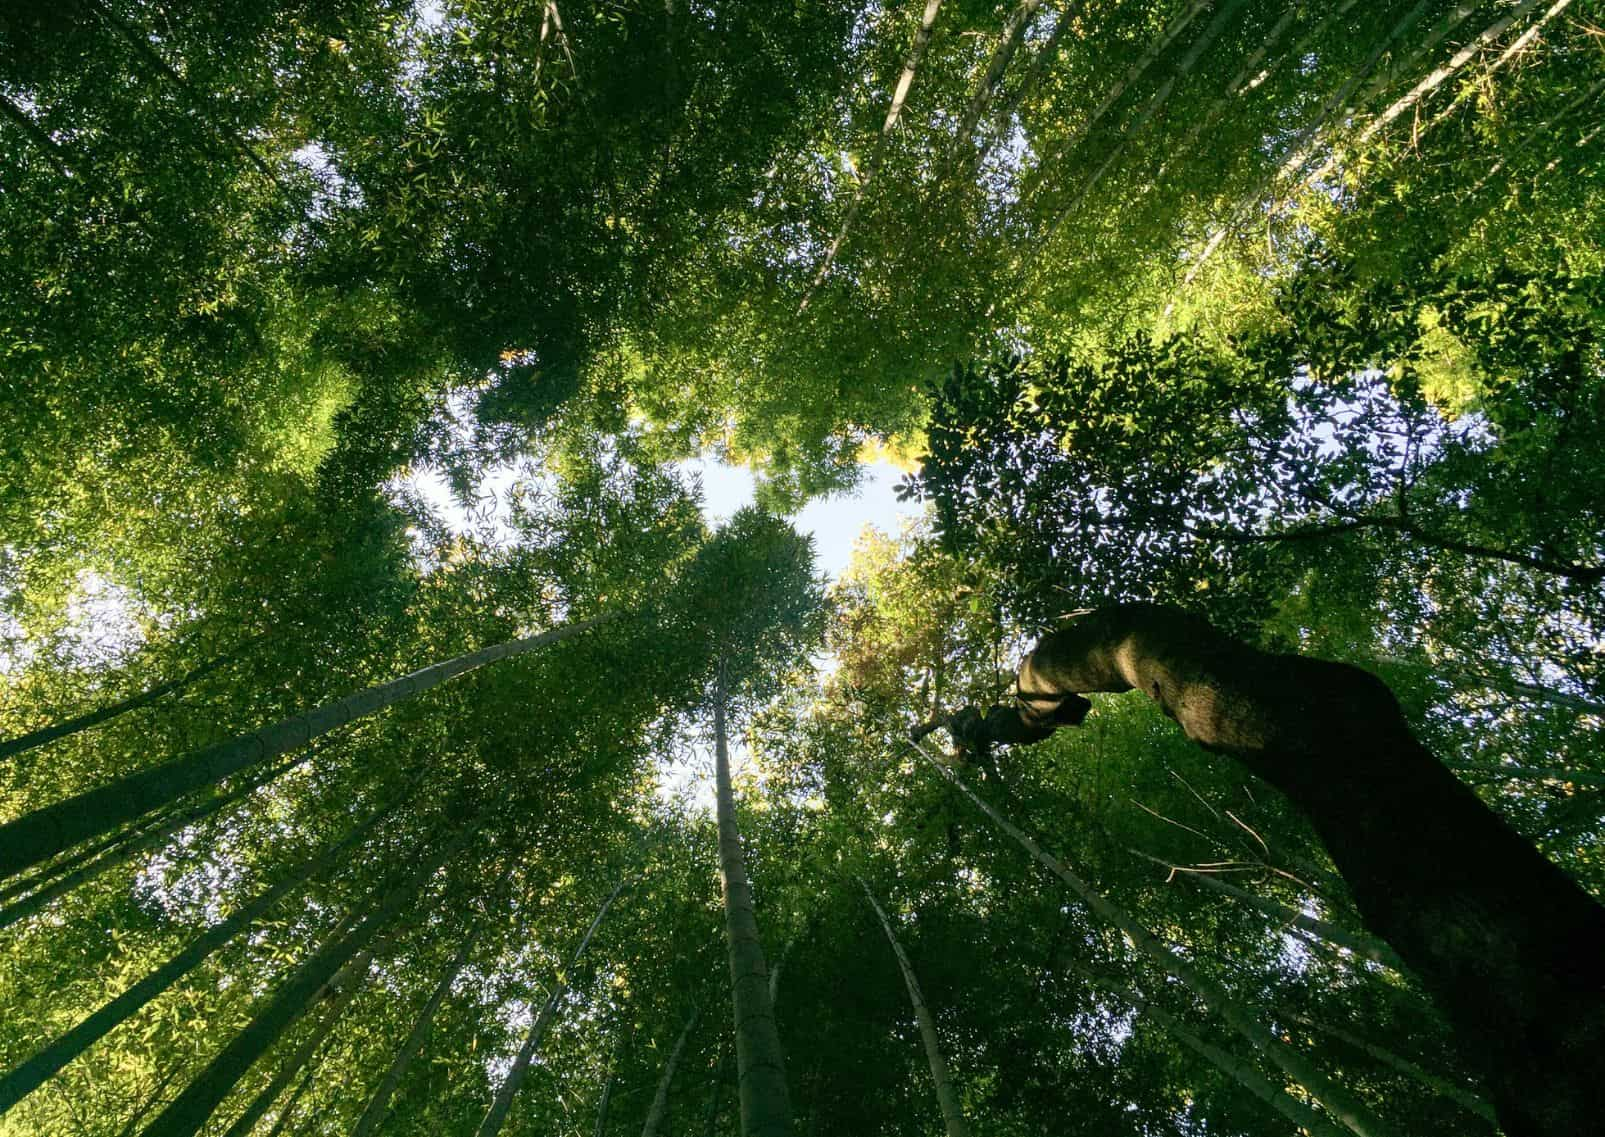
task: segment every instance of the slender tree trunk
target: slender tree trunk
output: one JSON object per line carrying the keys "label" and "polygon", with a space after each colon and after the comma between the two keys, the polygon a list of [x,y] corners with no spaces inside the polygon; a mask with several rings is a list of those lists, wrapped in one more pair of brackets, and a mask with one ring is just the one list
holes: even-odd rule
{"label": "slender tree trunk", "polygon": [[940,1043],[933,1019],[907,955],[896,937],[890,921],[865,882],[860,880],[861,887],[875,912],[890,944],[906,985],[924,1045],[929,1066],[948,1137],[969,1137],[969,1130],[959,1106],[948,1069],[940,1048]]}
{"label": "slender tree trunk", "polygon": [[1237,899],[1267,915],[1303,929],[1322,941],[1346,949],[1360,957],[1399,972],[1405,972],[1404,964],[1387,944],[1363,935],[1356,934],[1329,922],[1235,886],[1214,873],[1192,871],[1133,849],[1142,858],[1170,869],[1202,888]]}
{"label": "slender tree trunk", "polygon": [[1141,690],[1178,722],[1189,739],[1236,759],[1284,793],[1310,820],[1345,880],[1369,929],[1387,941],[1444,1011],[1469,1066],[1482,1077],[1509,1137],[1558,1137],[1595,1132],[1605,1108],[1605,909],[1515,832],[1413,737],[1391,693],[1374,676],[1344,664],[1265,653],[1229,639],[1195,616],[1163,606],[1132,603],[1102,610],[1042,640],[1020,668],[1019,686],[1028,709],[1014,715],[1017,731],[1052,732],[1077,692]]}
{"label": "slender tree trunk", "polygon": [[683,1052],[690,1034],[699,1017],[699,1011],[694,1009],[681,1031],[670,1053],[661,1076],[642,1131],[642,1137],[656,1137],[660,1130],[667,1115],[669,1092]]}
{"label": "slender tree trunk", "polygon": [[284,1132],[300,1101],[314,1081],[314,1069],[309,1067],[305,1070],[297,1087],[279,1113],[266,1137],[279,1137]]}
{"label": "slender tree trunk", "polygon": [[338,699],[313,710],[166,763],[130,774],[109,784],[28,813],[0,827],[0,879],[7,878],[86,839],[92,838],[249,766],[299,748],[324,733],[413,696],[478,667],[572,637],[612,618],[605,616],[566,625],[532,637],[507,642],[420,669],[402,678]]}
{"label": "slender tree trunk", "polygon": [[1119,158],[1132,138],[1139,134],[1165,104],[1179,81],[1188,74],[1208,47],[1217,37],[1246,0],[1227,0],[1189,48],[1177,65],[1145,103],[1137,118],[1125,128],[1100,165],[1079,187],[1065,206],[1058,210],[1043,239],[1051,238],[1075,212]]}
{"label": "slender tree trunk", "polygon": [[166,844],[177,831],[224,810],[305,760],[302,756],[266,771],[238,787],[192,807],[178,811],[171,819],[80,867],[60,875],[23,899],[0,910],[0,930],[39,911],[58,897],[114,868],[125,864],[138,855]]}
{"label": "slender tree trunk", "polygon": [[373,813],[336,844],[296,865],[260,895],[202,933],[165,964],[140,979],[34,1055],[0,1078],[0,1113],[4,1113],[101,1038],[150,1003],[225,944],[267,914],[285,896],[339,863],[371,833],[376,824],[391,811],[389,807]]}
{"label": "slender tree trunk", "polygon": [[715,1069],[705,1117],[704,1137],[714,1137],[721,1103],[721,1091],[728,1062],[728,1052],[722,1045]]}
{"label": "slender tree trunk", "polygon": [[616,1080],[619,1055],[623,1041],[622,1035],[616,1032],[611,1049],[608,1067],[608,1073],[598,1107],[596,1124],[593,1137],[605,1137],[612,1096]]}
{"label": "slender tree trunk", "polygon": [[998,44],[988,61],[987,67],[972,90],[969,101],[956,126],[955,135],[948,152],[948,164],[955,164],[969,144],[972,133],[999,85],[1042,0],[1022,0],[1004,23]]}
{"label": "slender tree trunk", "polygon": [[81,715],[0,742],[0,759],[5,759],[65,737],[87,730],[99,724],[151,704],[170,692],[181,689],[198,679],[233,661],[234,654],[213,659],[179,677]]}
{"label": "slender tree trunk", "polygon": [[479,934],[477,926],[465,939],[450,961],[417,1017],[406,1039],[393,1058],[383,1078],[373,1093],[352,1131],[351,1137],[370,1137],[387,1113],[389,1102],[416,1056],[421,1052],[430,1031],[433,1018],[468,959]]}
{"label": "slender tree trunk", "polygon": [[532,1059],[567,987],[567,978],[577,967],[593,936],[626,881],[621,879],[604,901],[575,951],[568,967],[558,978],[545,1002],[536,1016],[506,1078],[494,1096],[491,1105],[477,1131],[476,1137],[496,1137],[505,1121],[514,1097],[525,1079]]}
{"label": "slender tree trunk", "polygon": [[1319,1137],[1343,1137],[1343,1131],[1324,1116],[1293,1097],[1286,1089],[1267,1078],[1251,1065],[1235,1055],[1200,1038],[1164,1009],[1148,1003],[1133,993],[1122,996],[1132,999],[1137,1007],[1161,1025],[1175,1039],[1194,1051],[1301,1131]]}
{"label": "slender tree trunk", "polygon": [[782,1051],[768,991],[768,977],[737,826],[726,735],[724,674],[722,663],[714,708],[719,849],[733,1004],[742,1137],[788,1137],[791,1130],[791,1111]]}
{"label": "slender tree trunk", "polygon": [[[1516,21],[1537,5],[1540,0],[1520,0],[1516,7],[1477,36],[1452,56],[1450,60],[1427,75],[1406,94],[1379,114],[1359,135],[1358,141],[1363,144],[1416,104],[1454,74]],[[1569,0],[1557,6],[1556,11],[1568,5]]]}
{"label": "slender tree trunk", "polygon": [[[327,998],[331,988],[338,988],[317,1025],[289,1057],[283,1062],[275,1075],[224,1133],[224,1137],[247,1137],[296,1076],[305,1070],[310,1078],[310,1063],[338,1022],[342,1014],[365,981],[372,961],[372,954],[365,950],[358,953],[348,966],[315,995],[314,999]],[[287,1117],[287,1112],[281,1110],[280,1121]]]}
{"label": "slender tree trunk", "polygon": [[1393,1052],[1335,1026],[1295,1012],[1283,1010],[1281,1013],[1291,1020],[1320,1033],[1326,1034],[1369,1056],[1412,1079],[1428,1089],[1453,1101],[1469,1112],[1492,1124],[1497,1124],[1497,1116],[1492,1106],[1464,1086],[1436,1074]]}
{"label": "slender tree trunk", "polygon": [[777,1000],[780,978],[792,950],[796,942],[794,938],[787,942],[778,960],[770,971],[768,983],[769,996],[772,1008]]}
{"label": "slender tree trunk", "polygon": [[439,845],[415,870],[388,888],[371,913],[346,935],[320,949],[279,986],[247,1026],[238,1033],[179,1096],[143,1132],[142,1137],[194,1137],[251,1066],[307,1011],[319,992],[336,975],[415,899],[432,875],[467,843],[474,830],[467,829]]}
{"label": "slender tree trunk", "polygon": [[917,751],[1042,865],[1061,879],[1095,914],[1120,929],[1134,946],[1195,994],[1207,1006],[1293,1080],[1302,1086],[1335,1118],[1359,1137],[1385,1137],[1391,1130],[1348,1091],[1331,1080],[1303,1054],[1282,1041],[1218,983],[1199,971],[1046,850],[966,786],[952,769],[915,744]]}
{"label": "slender tree trunk", "polygon": [[898,121],[919,64],[929,43],[941,0],[926,0],[921,21],[880,132],[870,157],[857,178],[852,199],[838,231],[827,249],[826,254],[798,308],[799,314],[807,310],[813,295],[826,280],[852,225],[860,210],[865,193],[876,172],[885,142]]}

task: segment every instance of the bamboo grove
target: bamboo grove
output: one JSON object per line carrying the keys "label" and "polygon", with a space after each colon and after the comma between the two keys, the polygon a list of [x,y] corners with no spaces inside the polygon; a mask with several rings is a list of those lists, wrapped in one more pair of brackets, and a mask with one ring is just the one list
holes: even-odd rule
{"label": "bamboo grove", "polygon": [[[71,0],[0,10],[0,1137],[378,1137],[396,1134],[995,1135],[1563,1137],[1594,1132],[1605,1096],[1605,745],[1605,10],[1597,0],[615,0],[584,6],[553,0]],[[897,468],[902,531],[864,530],[845,568],[817,559],[846,497]],[[753,504],[725,508],[712,481],[721,465],[753,476]]]}

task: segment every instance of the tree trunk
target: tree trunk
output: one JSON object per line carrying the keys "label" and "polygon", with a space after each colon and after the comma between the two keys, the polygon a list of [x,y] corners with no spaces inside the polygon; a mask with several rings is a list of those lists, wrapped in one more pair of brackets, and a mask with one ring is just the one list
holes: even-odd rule
{"label": "tree trunk", "polygon": [[852,198],[838,230],[799,305],[798,314],[805,312],[809,306],[813,295],[826,280],[837,256],[860,210],[866,190],[876,171],[885,141],[897,123],[920,62],[929,43],[941,0],[926,0],[920,25],[896,87],[886,116],[870,157],[857,178]]}
{"label": "tree trunk", "polygon": [[680,1033],[668,1058],[661,1076],[642,1131],[642,1137],[656,1137],[667,1115],[669,1091],[685,1046],[699,1016],[699,1011],[694,1009]]}
{"label": "tree trunk", "polygon": [[719,852],[733,1004],[742,1137],[787,1137],[791,1129],[791,1110],[782,1053],[768,989],[768,978],[736,821],[726,734],[724,674],[721,666],[714,708]]}
{"label": "tree trunk", "polygon": [[603,903],[573,954],[568,969],[559,976],[547,999],[536,1016],[506,1078],[494,1096],[491,1105],[477,1131],[476,1137],[494,1137],[500,1130],[510,1109],[513,1099],[526,1077],[530,1063],[567,987],[567,978],[578,965],[593,936],[625,882],[621,879]]}
{"label": "tree trunk", "polygon": [[[331,988],[338,988],[319,1022],[302,1043],[282,1064],[276,1074],[225,1132],[223,1137],[248,1137],[258,1122],[300,1072],[306,1070],[310,1076],[309,1064],[337,1023],[341,1015],[366,979],[372,960],[372,954],[365,950],[358,954],[346,968],[315,995],[314,999],[327,998]],[[280,1121],[288,1114],[281,1110]]]}
{"label": "tree trunk", "polygon": [[1263,913],[1309,932],[1318,939],[1349,951],[1362,958],[1400,972],[1405,970],[1403,963],[1388,945],[1363,935],[1358,935],[1331,923],[1233,885],[1215,873],[1189,870],[1154,857],[1138,852],[1145,859],[1168,868],[1201,887],[1237,899]]}
{"label": "tree trunk", "polygon": [[1436,1093],[1453,1101],[1469,1112],[1492,1124],[1497,1125],[1497,1116],[1492,1106],[1465,1087],[1427,1070],[1421,1066],[1393,1052],[1337,1027],[1295,1012],[1281,1010],[1286,1017],[1312,1030],[1326,1034],[1394,1069]]}
{"label": "tree trunk", "polygon": [[279,986],[245,1028],[238,1033],[179,1096],[143,1132],[142,1137],[194,1137],[250,1067],[310,1006],[325,985],[411,903],[433,874],[466,844],[473,831],[469,829],[442,843],[417,868],[387,890],[373,911],[349,933],[320,949]]}
{"label": "tree trunk", "polygon": [[238,787],[192,807],[178,811],[170,819],[82,866],[60,875],[23,899],[0,911],[0,930],[37,912],[56,898],[111,869],[124,864],[139,854],[163,845],[180,829],[218,813],[307,759],[305,755],[266,771]]}
{"label": "tree trunk", "polygon": [[705,1118],[704,1137],[714,1137],[721,1104],[721,1091],[728,1060],[728,1054],[722,1044],[714,1073]]}
{"label": "tree trunk", "polygon": [[391,1099],[414,1059],[421,1051],[430,1030],[433,1018],[468,959],[479,932],[477,926],[465,939],[448,964],[416,1019],[405,1041],[395,1055],[384,1077],[372,1095],[352,1131],[351,1137],[370,1137],[385,1116]]}
{"label": "tree trunk", "polygon": [[1335,1118],[1359,1137],[1384,1137],[1391,1131],[1372,1111],[1348,1091],[1331,1080],[1303,1054],[1282,1041],[1221,985],[1203,974],[1052,855],[966,786],[953,770],[914,744],[919,753],[1040,863],[1067,884],[1093,912],[1122,931],[1130,943],[1196,995],[1206,1005],[1282,1071],[1299,1084]]}
{"label": "tree trunk", "polygon": [[249,766],[301,747],[328,731],[406,699],[475,668],[571,637],[612,618],[605,616],[569,624],[532,637],[506,642],[420,669],[402,678],[338,699],[313,710],[166,763],[122,777],[109,784],[28,813],[0,827],[0,881],[83,841],[105,832]]}
{"label": "tree trunk", "polygon": [[878,918],[894,954],[907,988],[924,1045],[929,1066],[948,1137],[969,1137],[969,1130],[958,1104],[933,1020],[910,962],[896,936],[887,916],[864,881],[859,882]]}
{"label": "tree trunk", "polygon": [[172,691],[181,689],[235,659],[233,654],[213,659],[181,676],[78,716],[0,742],[0,759],[5,759],[95,726],[150,704]]}
{"label": "tree trunk", "polygon": [[1165,1010],[1147,1003],[1133,994],[1134,1004],[1165,1028],[1166,1032],[1192,1050],[1251,1093],[1299,1130],[1320,1137],[1343,1137],[1342,1131],[1329,1120],[1289,1094],[1285,1088],[1274,1083],[1251,1065],[1231,1053],[1204,1040],[1189,1030]]}
{"label": "tree trunk", "polygon": [[378,811],[357,826],[350,834],[324,851],[299,863],[259,896],[201,934],[165,964],[146,975],[40,1051],[0,1078],[0,1114],[4,1113],[101,1038],[142,1009],[209,956],[271,910],[286,895],[336,864],[358,845],[389,812],[388,808]]}
{"label": "tree trunk", "polygon": [[988,61],[985,71],[972,90],[970,99],[956,126],[954,137],[949,147],[947,161],[950,166],[958,163],[962,151],[969,146],[971,135],[1000,83],[1042,0],[1022,0],[1006,20],[999,42]]}
{"label": "tree trunk", "polygon": [[612,1096],[616,1080],[619,1054],[623,1040],[621,1034],[615,1033],[609,1061],[607,1077],[599,1103],[593,1137],[605,1137]]}
{"label": "tree trunk", "polygon": [[1368,927],[1392,946],[1445,1013],[1469,1066],[1481,1075],[1509,1137],[1593,1134],[1605,1109],[1605,909],[1505,823],[1413,737],[1391,693],[1373,676],[1349,665],[1265,653],[1231,640],[1197,617],[1161,605],[1131,604],[1104,609],[1043,639],[1022,665],[1018,682],[1026,708],[1015,716],[1016,730],[1042,732],[1068,720],[1061,709],[1077,692],[1142,690],[1203,747],[1232,756],[1284,793],[1309,818],[1345,880]]}
{"label": "tree trunk", "polygon": [[280,1111],[273,1125],[266,1137],[280,1137],[286,1128],[299,1102],[313,1083],[314,1069],[308,1068],[303,1075],[296,1089]]}

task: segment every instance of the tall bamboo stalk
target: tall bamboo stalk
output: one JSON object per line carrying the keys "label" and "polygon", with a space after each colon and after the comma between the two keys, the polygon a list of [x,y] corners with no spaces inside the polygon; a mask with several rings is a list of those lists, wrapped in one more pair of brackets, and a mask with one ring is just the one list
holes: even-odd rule
{"label": "tall bamboo stalk", "polygon": [[914,750],[954,785],[1030,855],[1072,889],[1091,911],[1121,930],[1131,943],[1186,987],[1269,1060],[1300,1085],[1335,1118],[1359,1137],[1387,1137],[1392,1132],[1370,1109],[1316,1067],[1306,1056],[1281,1041],[1220,985],[1193,967],[1120,908],[1032,839],[971,790],[946,763],[942,763],[918,743],[910,743]]}
{"label": "tall bamboo stalk", "polygon": [[859,882],[890,944],[906,985],[924,1045],[929,1066],[948,1137],[969,1137],[969,1130],[959,1106],[932,1017],[908,957],[896,936],[888,917],[863,879]]}
{"label": "tall bamboo stalk", "polygon": [[719,852],[730,971],[736,1044],[738,1087],[743,1137],[788,1137],[791,1131],[791,1109],[782,1052],[768,987],[768,977],[736,821],[726,733],[724,669],[721,663],[714,707]]}
{"label": "tall bamboo stalk", "polygon": [[444,970],[439,980],[418,1015],[406,1039],[393,1057],[384,1077],[369,1099],[352,1132],[351,1137],[370,1137],[386,1114],[390,1100],[416,1056],[420,1053],[431,1028],[432,1021],[458,975],[466,964],[480,930],[477,926],[465,939]]}
{"label": "tall bamboo stalk", "polygon": [[656,1137],[667,1115],[669,1092],[682,1055],[690,1034],[698,1020],[700,1011],[694,1008],[677,1038],[662,1072],[642,1132],[642,1137]]}
{"label": "tall bamboo stalk", "polygon": [[604,616],[565,625],[535,636],[509,641],[429,666],[392,681],[344,697],[307,712],[163,764],[128,775],[113,782],[28,813],[0,827],[0,879],[7,878],[80,842],[98,835],[256,763],[299,748],[322,734],[406,699],[478,667],[572,637],[614,617]]}
{"label": "tall bamboo stalk", "polygon": [[514,1097],[526,1078],[531,1061],[567,987],[569,976],[577,966],[612,903],[624,886],[625,882],[622,878],[604,901],[576,949],[566,970],[559,976],[545,1002],[536,1016],[508,1074],[494,1096],[491,1104],[476,1133],[476,1137],[495,1137],[505,1121]]}
{"label": "tall bamboo stalk", "polygon": [[474,832],[471,828],[438,845],[415,869],[387,888],[370,914],[348,933],[320,949],[283,982],[251,1020],[143,1132],[142,1137],[194,1137],[251,1066],[306,1012],[325,985],[337,974],[411,903],[432,875],[465,845]]}
{"label": "tall bamboo stalk", "polygon": [[105,1035],[146,1006],[238,934],[266,915],[283,897],[341,861],[353,849],[360,845],[391,809],[387,807],[371,814],[345,837],[323,851],[298,863],[257,897],[202,933],[165,964],[144,976],[43,1049],[0,1077],[0,1114],[4,1113]]}

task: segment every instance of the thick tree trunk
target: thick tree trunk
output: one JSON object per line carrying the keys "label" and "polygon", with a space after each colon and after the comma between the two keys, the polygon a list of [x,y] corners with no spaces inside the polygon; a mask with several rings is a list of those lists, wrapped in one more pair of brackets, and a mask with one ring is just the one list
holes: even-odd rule
{"label": "thick tree trunk", "polygon": [[234,655],[213,659],[181,676],[78,716],[0,742],[0,759],[5,759],[93,727],[99,724],[153,703],[170,692],[181,689],[232,661]]}
{"label": "thick tree trunk", "polygon": [[933,1020],[909,959],[896,937],[890,921],[865,882],[859,881],[888,939],[906,985],[924,1046],[940,1109],[948,1137],[969,1137],[969,1129],[960,1109]]}
{"label": "thick tree trunk", "polygon": [[1446,1014],[1469,1066],[1480,1073],[1509,1137],[1566,1137],[1596,1132],[1605,1110],[1605,909],[1511,829],[1413,737],[1391,693],[1371,675],[1349,665],[1264,653],[1229,639],[1195,616],[1159,605],[1131,604],[1101,610],[1043,639],[1020,668],[1019,685],[1025,707],[1015,718],[1020,731],[1051,730],[1075,692],[1140,690],[1155,700],[1195,743],[1236,758],[1286,795],[1309,818],[1345,880],[1368,927],[1392,946]]}
{"label": "thick tree trunk", "polygon": [[279,881],[197,937],[167,963],[149,973],[72,1028],[68,1032],[0,1078],[0,1115],[5,1112],[105,1035],[146,1006],[222,946],[268,913],[283,897],[335,865],[366,838],[389,811],[388,807],[370,816],[339,842],[287,871]]}
{"label": "thick tree trunk", "polygon": [[264,772],[234,789],[191,807],[177,811],[167,820],[82,866],[59,875],[31,894],[0,911],[0,930],[39,911],[58,897],[143,853],[162,846],[179,830],[204,819],[235,803],[305,760],[304,755]]}
{"label": "thick tree trunk", "polygon": [[768,989],[768,977],[736,821],[726,733],[723,665],[714,707],[719,853],[732,991],[742,1137],[788,1137],[791,1130],[791,1108],[785,1075],[783,1056]]}
{"label": "thick tree trunk", "polygon": [[693,1010],[678,1037],[670,1053],[661,1076],[642,1131],[642,1137],[656,1137],[662,1126],[667,1114],[669,1092],[683,1052],[690,1034],[698,1019],[700,1012]]}
{"label": "thick tree trunk", "polygon": [[567,987],[567,979],[577,967],[597,929],[626,881],[620,879],[601,906],[572,956],[568,967],[558,978],[548,997],[535,1018],[506,1078],[494,1096],[491,1105],[477,1131],[476,1137],[496,1137],[505,1121],[515,1095],[525,1079],[532,1059]]}
{"label": "thick tree trunk", "polygon": [[[1291,1079],[1305,1088],[1332,1116],[1359,1137],[1384,1137],[1391,1131],[1366,1105],[1330,1078],[1305,1055],[1284,1042],[1221,985],[1183,958],[1073,871],[966,786],[950,767],[930,755],[916,743],[914,748],[1037,861],[1063,881],[1094,913],[1122,931],[1130,943],[1183,985]],[[1006,712],[1019,727],[1021,719],[1011,710]]]}
{"label": "thick tree trunk", "polygon": [[[287,1087],[310,1063],[339,1020],[341,1015],[366,979],[372,960],[371,952],[364,950],[357,955],[341,974],[332,979],[314,998],[327,998],[335,987],[332,999],[317,1025],[308,1036],[282,1064],[275,1075],[224,1133],[223,1137],[247,1137]],[[281,1121],[288,1115],[281,1110]]]}
{"label": "thick tree trunk", "polygon": [[422,1050],[434,1017],[468,959],[480,931],[476,927],[465,939],[448,964],[416,1019],[406,1039],[394,1057],[384,1077],[372,1095],[352,1131],[351,1137],[370,1137],[386,1114],[391,1099],[414,1059]]}
{"label": "thick tree trunk", "polygon": [[320,990],[412,902],[432,875],[465,845],[472,832],[468,830],[441,844],[416,869],[388,888],[372,912],[347,934],[320,949],[279,986],[253,1018],[143,1132],[142,1137],[194,1137],[249,1068],[309,1009]]}
{"label": "thick tree trunk", "polygon": [[0,879],[7,878],[82,841],[97,836],[249,766],[301,747],[328,731],[406,699],[478,667],[572,637],[609,619],[605,616],[566,625],[535,636],[507,642],[426,667],[401,678],[356,693],[246,735],[210,746],[197,753],[130,774],[109,784],[28,813],[0,827]]}

